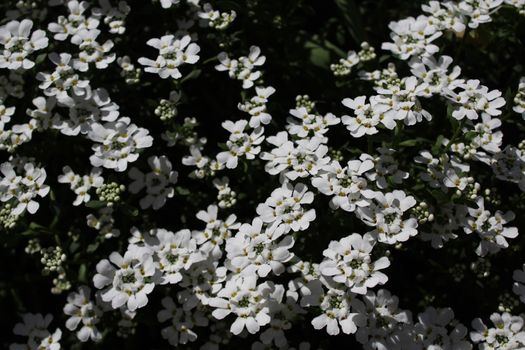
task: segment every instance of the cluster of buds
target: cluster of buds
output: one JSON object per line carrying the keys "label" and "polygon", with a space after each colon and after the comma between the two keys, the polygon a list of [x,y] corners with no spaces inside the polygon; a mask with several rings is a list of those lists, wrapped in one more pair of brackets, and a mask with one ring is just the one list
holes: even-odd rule
{"label": "cluster of buds", "polygon": [[42,251],[42,248],[39,240],[35,238],[36,239],[30,239],[25,249],[25,252],[30,255],[33,255]]}
{"label": "cluster of buds", "polygon": [[219,30],[224,30],[235,20],[236,16],[236,12],[232,10],[229,12],[221,12],[214,10],[210,4],[204,4],[203,11],[199,13],[199,17],[206,21],[209,27]]}
{"label": "cluster of buds", "polygon": [[59,294],[71,288],[71,284],[68,280],[63,265],[66,260],[66,256],[63,252],[62,247],[56,246],[58,247],[49,247],[42,250],[41,262],[44,266],[42,271],[43,275],[48,275],[55,272],[57,276],[53,280],[53,286],[51,290],[52,294]]}
{"label": "cluster of buds", "polygon": [[200,147],[206,143],[206,138],[200,138],[196,131],[194,130],[198,125],[196,118],[192,117],[185,117],[183,125],[176,124],[173,126],[173,130],[169,130],[162,134],[162,138],[167,142],[167,146],[171,147],[177,144],[180,144],[188,147],[194,145]]}
{"label": "cluster of buds", "polygon": [[483,192],[483,196],[486,203],[489,203],[495,206],[500,206],[501,204],[501,195],[497,192],[495,188],[491,188],[493,189],[485,189]]}
{"label": "cluster of buds", "polygon": [[[466,187],[463,191],[457,190],[456,193],[458,196],[463,195],[467,198],[471,200],[474,200],[479,197],[479,193],[481,189],[481,185],[477,182],[474,182],[473,176],[468,178],[468,183]],[[458,194],[458,192],[463,192],[460,194]]]}
{"label": "cluster of buds", "polygon": [[375,59],[377,56],[374,47],[370,46],[368,42],[362,42],[361,45],[361,49],[358,53],[359,59],[360,57],[361,62],[365,62],[368,61]]}
{"label": "cluster of buds", "polygon": [[66,261],[66,256],[63,252],[61,248],[57,246],[58,247],[49,247],[42,250],[41,263],[44,265],[43,272],[47,276],[49,273],[58,271],[62,267],[62,263]]}
{"label": "cluster of buds", "polygon": [[451,151],[455,153],[463,159],[466,160],[470,160],[476,155],[477,149],[474,145],[470,144],[458,143],[451,145]]}
{"label": "cluster of buds", "polygon": [[415,217],[417,220],[419,224],[424,224],[428,222],[432,222],[434,219],[434,214],[432,213],[431,212],[429,207],[427,203],[423,201],[424,202],[420,202],[416,207],[411,208],[411,212]]}
{"label": "cluster of buds", "polygon": [[330,68],[335,76],[347,76],[352,72],[352,68],[357,65],[361,62],[366,62],[375,59],[376,57],[375,49],[366,42],[362,42],[361,45],[361,50],[358,52],[353,51],[349,51],[346,58],[341,58],[338,63],[332,64],[331,63]]}
{"label": "cluster of buds", "polygon": [[125,56],[117,59],[117,64],[121,67],[122,71],[121,70],[121,75],[125,80],[126,83],[131,85],[136,84],[140,81],[140,77],[142,72],[140,68],[136,68],[131,62],[129,56]]}
{"label": "cluster of buds", "polygon": [[3,206],[5,207],[0,209],[0,227],[2,227],[7,230],[7,229],[11,229],[14,228],[17,222],[19,216],[12,213],[12,206],[8,203]]}
{"label": "cluster of buds", "polygon": [[177,116],[178,112],[177,107],[176,107],[181,97],[179,93],[175,91],[171,91],[170,94],[169,99],[161,99],[159,104],[154,111],[155,115],[159,116],[162,121],[168,121],[172,119]]}
{"label": "cluster of buds", "polygon": [[487,259],[481,258],[477,258],[479,259],[475,261],[470,264],[470,269],[475,273],[477,278],[485,278],[489,276],[490,275],[491,265],[490,261]]}
{"label": "cluster of buds", "polygon": [[229,208],[235,205],[237,201],[237,196],[236,192],[232,190],[229,186],[229,181],[227,177],[223,177],[222,179],[217,178],[213,180],[213,184],[218,190],[218,194],[217,198],[218,202],[218,206],[221,208]]}
{"label": "cluster of buds", "polygon": [[505,312],[512,313],[515,308],[519,306],[519,302],[515,297],[515,296],[508,292],[504,292],[498,296],[499,302],[498,306],[498,310],[501,312]]}
{"label": "cluster of buds", "polygon": [[121,195],[125,190],[125,186],[119,184],[115,182],[109,182],[111,183],[103,184],[101,187],[97,188],[96,192],[98,196],[100,201],[106,202],[108,207],[110,207],[117,203],[121,200]]}
{"label": "cluster of buds", "polygon": [[308,113],[311,113],[315,108],[315,102],[311,101],[310,97],[307,95],[299,95],[297,96],[296,97],[296,108],[300,108],[302,107],[306,109]]}
{"label": "cluster of buds", "polygon": [[328,154],[332,160],[340,162],[340,163],[344,161],[344,156],[342,151],[338,149],[332,148],[330,148]]}

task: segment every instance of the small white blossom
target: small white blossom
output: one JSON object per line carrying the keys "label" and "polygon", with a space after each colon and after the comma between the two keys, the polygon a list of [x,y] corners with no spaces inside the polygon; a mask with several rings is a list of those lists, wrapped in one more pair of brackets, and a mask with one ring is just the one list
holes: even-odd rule
{"label": "small white blossom", "polygon": [[367,235],[363,236],[355,233],[336,241],[331,241],[328,248],[323,251],[325,259],[320,265],[320,271],[322,275],[331,277],[335,282],[343,284],[348,287],[351,292],[359,294],[366,294],[368,288],[372,288],[379,284],[381,285],[386,283],[388,278],[385,274],[379,271],[391,265],[387,257],[381,257],[373,262],[370,255],[375,243],[372,238]]}
{"label": "small white blossom", "polygon": [[102,300],[111,304],[114,309],[124,306],[130,311],[134,311],[139,308],[143,307],[148,303],[148,299],[147,295],[153,291],[155,284],[158,279],[158,275],[152,255],[150,251],[143,248],[131,245],[123,256],[116,252],[110,253],[109,260],[104,259],[99,262],[96,267],[97,274],[94,276],[93,281],[96,288],[102,289],[101,296]]}
{"label": "small white blossom", "polygon": [[71,331],[76,330],[81,325],[80,329],[76,333],[77,337],[80,341],[85,342],[90,339],[96,342],[102,340],[102,334],[96,327],[97,322],[98,324],[103,313],[102,309],[91,299],[91,289],[86,286],[80,286],[76,292],[73,292],[68,295],[67,302],[63,310],[66,315],[70,316],[66,322],[65,327]]}
{"label": "small white blossom", "polygon": [[166,156],[152,156],[148,158],[148,163],[152,171],[145,174],[135,167],[132,167],[129,172],[129,176],[133,181],[128,188],[131,193],[137,193],[144,188],[146,188],[146,196],[140,200],[140,205],[143,210],[151,207],[155,210],[160,209],[165,203],[168,198],[172,198],[174,194],[174,188],[169,185],[177,183],[178,174],[177,171],[172,170],[172,164]]}
{"label": "small white blossom", "polygon": [[256,210],[262,221],[266,223],[282,223],[285,228],[285,233],[291,230],[296,231],[302,231],[307,229],[316,216],[314,209],[306,210],[302,205],[312,203],[314,198],[313,193],[309,191],[307,186],[299,182],[295,186],[286,181],[281,187],[274,190],[269,198],[265,202],[258,205]]}
{"label": "small white blossom", "polygon": [[159,38],[155,38],[148,40],[147,45],[155,48],[160,52],[155,61],[144,57],[139,58],[138,62],[143,65],[146,66],[145,71],[151,73],[157,73],[163,80],[169,77],[176,79],[183,77],[178,68],[184,64],[195,64],[199,59],[198,54],[201,48],[196,44],[191,42],[191,38],[188,34],[180,39],[175,39],[175,35],[166,35]]}
{"label": "small white blossom", "polygon": [[523,318],[520,316],[514,316],[508,313],[493,313],[490,317],[491,322],[494,324],[494,328],[489,328],[484,324],[482,320],[478,318],[472,321],[472,325],[474,329],[470,334],[471,340],[475,343],[479,343],[479,349],[484,350],[506,350],[521,349],[525,347],[525,332],[523,328],[524,322]]}
{"label": "small white blossom", "polygon": [[35,63],[28,58],[29,55],[48,46],[48,39],[43,30],[37,30],[32,33],[33,21],[25,19],[20,22],[15,20],[8,23],[0,27],[0,45],[2,45],[2,50],[0,53],[0,68],[7,68],[11,70],[15,70],[21,68],[25,70],[34,67]]}

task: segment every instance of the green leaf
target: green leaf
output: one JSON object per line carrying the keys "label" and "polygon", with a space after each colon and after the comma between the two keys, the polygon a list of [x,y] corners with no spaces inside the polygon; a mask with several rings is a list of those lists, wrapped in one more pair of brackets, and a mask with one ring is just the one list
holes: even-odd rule
{"label": "green leaf", "polygon": [[364,27],[361,20],[361,15],[358,8],[353,0],[335,0],[336,5],[341,9],[340,13],[345,21],[346,27],[349,33],[356,42],[360,43],[364,41],[365,35],[363,29]]}
{"label": "green leaf", "polygon": [[78,276],[78,281],[83,283],[87,282],[86,277],[86,273],[87,269],[85,264],[83,264],[79,267]]}
{"label": "green leaf", "polygon": [[33,230],[46,230],[47,228],[41,225],[34,222],[32,222],[29,224],[29,228]]}
{"label": "green leaf", "polygon": [[106,206],[106,202],[102,201],[94,200],[86,203],[85,206],[89,208],[98,209]]}
{"label": "green leaf", "polygon": [[438,154],[442,146],[443,138],[444,140],[444,135],[439,135],[436,140],[435,144],[432,146],[431,150],[433,155],[434,155]]}
{"label": "green leaf", "polygon": [[36,59],[35,58],[35,63],[38,64],[42,63],[45,59],[47,56],[47,54],[45,53],[38,55]]}
{"label": "green leaf", "polygon": [[176,185],[175,190],[179,195],[185,196],[190,194],[190,191],[188,189],[178,186],[177,187]]}
{"label": "green leaf", "polygon": [[322,68],[328,69],[331,62],[330,52],[325,48],[311,41],[306,43],[305,47],[310,49],[310,62],[315,65]]}
{"label": "green leaf", "polygon": [[122,210],[128,215],[134,216],[138,216],[139,211],[138,208],[136,208],[132,206],[125,204],[123,205],[122,206]]}
{"label": "green leaf", "polygon": [[80,244],[76,241],[74,241],[70,244],[69,249],[70,253],[74,253],[80,246]]}
{"label": "green leaf", "polygon": [[414,146],[419,143],[419,140],[415,139],[410,139],[412,140],[406,140],[399,143],[399,146],[406,147],[410,147]]}
{"label": "green leaf", "polygon": [[96,251],[99,245],[99,242],[95,242],[89,245],[88,246],[86,250],[87,253],[92,253]]}
{"label": "green leaf", "polygon": [[195,79],[199,77],[202,72],[202,70],[200,69],[196,69],[192,71],[181,80],[181,84],[185,82],[186,81]]}
{"label": "green leaf", "polygon": [[450,200],[448,196],[440,190],[433,190],[429,192],[431,193],[431,194],[438,202],[439,203],[448,203]]}

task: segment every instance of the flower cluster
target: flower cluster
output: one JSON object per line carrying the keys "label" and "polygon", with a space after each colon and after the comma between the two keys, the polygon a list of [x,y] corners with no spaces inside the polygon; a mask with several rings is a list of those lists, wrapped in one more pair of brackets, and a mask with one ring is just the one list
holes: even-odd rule
{"label": "flower cluster", "polygon": [[[305,16],[320,5],[291,1],[292,5],[258,1],[202,3],[198,0],[156,0],[152,2],[50,0],[47,5],[21,0],[7,12],[0,29],[0,152],[6,153],[0,167],[0,236],[5,259],[19,259],[7,283],[0,283],[0,295],[14,302],[5,309],[25,312],[29,305],[50,309],[59,300],[55,322],[64,325],[51,332],[52,315],[21,313],[23,323],[14,324],[12,350],[80,348],[79,342],[96,342],[98,347],[114,346],[126,337],[131,348],[144,346],[132,341],[153,335],[174,347],[280,349],[328,348],[349,342],[351,346],[379,350],[525,349],[525,265],[520,261],[525,193],[525,84],[521,64],[474,77],[465,51],[480,46],[488,63],[496,59],[485,50],[521,27],[514,23],[525,10],[524,0],[483,0],[431,1],[421,6],[421,13],[391,22],[381,44],[379,35],[364,35],[358,23],[367,7],[340,0],[333,6],[343,13],[326,22],[326,35],[310,35],[309,29],[294,30],[297,16]],[[496,299],[486,303],[479,294],[452,298],[447,285],[430,282],[450,277],[456,282],[499,291]],[[27,303],[44,283],[51,284],[52,303]],[[523,50],[516,38],[504,42],[509,62]],[[20,271],[34,265],[24,259],[39,259],[42,277]],[[349,42],[340,28],[347,28],[359,51],[340,49]],[[284,41],[277,35],[268,39],[261,28],[287,37],[290,47],[275,47]],[[402,294],[412,271],[418,287]],[[156,58],[143,57],[148,45],[156,50]],[[513,284],[503,285],[507,272],[513,271]],[[245,37],[244,28],[256,28],[257,35]],[[308,64],[297,60],[308,51]],[[472,296],[472,306],[462,303]]]}

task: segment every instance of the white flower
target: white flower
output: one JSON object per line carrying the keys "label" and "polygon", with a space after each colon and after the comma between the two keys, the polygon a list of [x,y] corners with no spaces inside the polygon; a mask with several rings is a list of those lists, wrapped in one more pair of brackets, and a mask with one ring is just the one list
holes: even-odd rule
{"label": "white flower", "polygon": [[82,203],[88,202],[91,198],[89,191],[92,188],[96,188],[100,187],[104,183],[104,179],[101,175],[102,171],[100,168],[93,168],[89,175],[80,176],[74,173],[69,166],[64,166],[63,169],[64,174],[59,176],[58,177],[58,183],[66,183],[70,185],[71,190],[73,190],[77,196],[77,197],[73,203],[76,207]]}
{"label": "white flower", "polygon": [[66,4],[69,11],[67,18],[63,16],[59,16],[56,22],[49,23],[48,30],[52,33],[56,33],[53,37],[55,40],[62,41],[67,39],[69,35],[73,36],[82,30],[89,30],[98,28],[99,20],[91,16],[87,17],[84,14],[89,7],[89,3],[85,1],[69,0]]}
{"label": "white flower", "polygon": [[468,24],[469,28],[477,28],[481,24],[491,22],[491,14],[496,11],[499,6],[503,3],[503,0],[463,0],[458,4],[459,9],[462,13],[470,18]]}
{"label": "white flower", "polygon": [[[164,297],[161,302],[164,308],[158,312],[157,317],[158,321],[162,323],[169,320],[171,324],[167,327],[162,329],[161,332],[163,338],[168,340],[169,343],[174,346],[178,346],[178,344],[186,344],[194,341],[197,339],[197,335],[193,330],[194,326],[199,326],[203,327],[208,325],[208,320],[202,312],[185,303],[182,307],[177,307],[177,306],[171,297]],[[177,296],[179,303],[184,301],[181,297],[182,293],[178,293]]]}
{"label": "white flower", "polygon": [[376,186],[380,189],[386,189],[390,186],[388,181],[390,181],[396,184],[401,184],[409,175],[408,173],[399,169],[397,160],[394,158],[395,150],[387,148],[381,147],[376,150],[379,152],[379,156],[373,157],[365,153],[360,156],[360,160],[363,161],[370,160],[374,162],[374,171],[366,170],[366,177],[371,181],[375,181]]}
{"label": "white flower", "polygon": [[431,43],[436,39],[442,35],[442,31],[437,30],[435,26],[429,24],[429,17],[422,15],[416,18],[411,17],[395,22],[390,22],[389,27],[392,31],[390,35],[393,43],[382,43],[382,49],[390,51],[404,61],[412,56],[429,56],[439,51],[438,47]]}
{"label": "white flower", "polygon": [[213,28],[219,30],[223,30],[229,26],[233,22],[236,17],[236,13],[233,9],[229,12],[221,12],[217,10],[213,10],[212,6],[208,3],[203,5],[203,11],[199,11],[198,14],[199,18],[203,19],[206,24]]}
{"label": "white flower", "polygon": [[249,126],[252,128],[256,128],[260,126],[269,124],[272,118],[270,114],[267,111],[266,104],[269,98],[276,90],[270,86],[265,88],[261,87],[256,87],[256,96],[252,97],[250,100],[243,103],[238,103],[238,109],[245,112],[249,113],[251,117],[249,121]]}
{"label": "white flower", "polygon": [[148,163],[152,171],[146,174],[142,172],[135,167],[132,167],[129,172],[129,176],[133,181],[128,188],[131,193],[137,193],[145,187],[147,192],[146,196],[140,200],[140,205],[143,210],[151,207],[155,210],[159,209],[163,206],[168,198],[172,198],[174,194],[174,188],[169,185],[177,182],[178,175],[177,171],[172,171],[172,165],[168,158],[164,156],[152,156],[148,158]]}
{"label": "white flower", "polygon": [[519,184],[520,190],[525,191],[525,153],[521,151],[521,150],[510,145],[507,145],[504,150],[495,154],[490,161],[493,171],[498,179]]}
{"label": "white flower", "polygon": [[330,289],[321,296],[319,305],[322,311],[321,315],[314,318],[311,322],[314,328],[318,330],[326,327],[326,330],[329,335],[338,335],[341,329],[346,334],[352,334],[356,332],[358,327],[363,326],[365,321],[365,309],[363,303],[355,298],[354,294],[348,291],[343,291],[336,289]]}
{"label": "white flower", "polygon": [[103,124],[96,123],[92,124],[91,129],[88,134],[89,138],[98,144],[93,145],[92,148],[95,153],[90,158],[91,164],[96,167],[102,166],[109,169],[114,169],[120,172],[125,171],[129,162],[134,162],[138,157],[138,153],[136,153],[139,149],[151,147],[153,139],[149,134],[147,129],[137,127],[135,124],[130,124],[130,118],[124,117],[112,122]]}
{"label": "white flower", "polygon": [[11,118],[15,111],[15,107],[6,107],[1,101],[0,103],[0,123],[2,123],[6,124],[10,122]]}
{"label": "white flower", "polygon": [[418,322],[415,324],[414,329],[421,343],[425,349],[434,350],[471,350],[472,346],[465,338],[467,334],[467,328],[463,325],[454,319],[454,311],[450,308],[436,309],[432,307],[428,307],[424,312],[418,315]]}
{"label": "white flower", "polygon": [[261,51],[259,47],[251,45],[248,57],[242,56],[238,59],[230,59],[225,52],[221,52],[217,57],[220,63],[221,64],[215,66],[215,69],[219,71],[228,71],[230,78],[243,81],[243,88],[246,89],[251,88],[254,84],[263,74],[259,71],[254,71],[255,67],[264,65],[266,57],[260,55]]}
{"label": "white flower", "polygon": [[96,267],[97,273],[93,279],[95,287],[102,290],[101,297],[103,301],[111,303],[112,308],[115,309],[124,306],[130,311],[134,311],[139,308],[143,307],[148,303],[148,299],[147,295],[152,292],[158,279],[158,275],[153,258],[149,250],[131,245],[123,256],[116,252],[110,253],[109,260],[104,259],[99,262]]}
{"label": "white flower", "polygon": [[254,334],[258,332],[261,326],[268,324],[271,320],[269,314],[269,300],[276,287],[270,280],[257,286],[257,277],[253,276],[239,277],[241,276],[235,276],[226,283],[225,287],[217,293],[217,297],[210,300],[209,305],[214,308],[212,315],[217,319],[221,320],[232,313],[237,317],[230,327],[230,331],[235,335],[240,334],[245,327],[249,333]]}
{"label": "white flower", "polygon": [[275,275],[279,275],[285,271],[284,263],[290,260],[294,255],[288,251],[294,244],[294,239],[290,236],[284,236],[285,226],[275,223],[263,229],[263,221],[259,218],[254,218],[251,224],[245,224],[241,225],[237,234],[233,237],[227,240],[225,249],[227,253],[228,262],[224,266],[230,266],[233,271],[242,275],[253,275],[255,273],[261,277],[266,277],[272,271]]}
{"label": "white flower", "polygon": [[340,58],[337,64],[330,64],[330,68],[334,73],[335,76],[345,76],[351,73],[353,67],[360,63],[360,59],[359,54],[352,50],[347,53],[347,58]]}
{"label": "white flower", "polygon": [[240,227],[240,223],[236,223],[236,216],[233,214],[229,215],[225,221],[217,219],[218,209],[216,205],[209,205],[207,211],[201,210],[195,215],[198,219],[206,223],[206,228],[201,231],[194,231],[192,234],[200,248],[205,254],[217,259],[222,256],[222,252],[221,247],[224,243],[224,241],[232,236],[232,230],[236,230]]}
{"label": "white flower", "polygon": [[77,291],[69,294],[67,298],[67,304],[65,305],[63,310],[66,315],[70,316],[66,322],[65,327],[71,331],[76,330],[81,323],[83,323],[77,333],[77,336],[80,341],[85,342],[90,339],[96,342],[102,340],[102,333],[96,328],[96,324],[99,322],[103,312],[101,308],[97,306],[95,302],[91,300],[91,289],[86,286],[80,286]]}
{"label": "white flower", "polygon": [[450,56],[440,56],[438,60],[433,56],[429,57],[417,58],[412,59],[409,63],[413,75],[423,81],[433,94],[441,94],[445,89],[452,90],[464,83],[464,79],[458,79],[461,73],[461,70],[459,66],[454,66],[449,73],[449,68],[453,61]]}
{"label": "white flower", "polygon": [[506,239],[518,237],[518,229],[515,227],[504,227],[503,225],[513,220],[516,217],[512,211],[504,213],[498,210],[493,215],[490,211],[486,210],[483,197],[477,197],[476,202],[478,208],[468,208],[468,216],[464,218],[465,224],[463,228],[466,234],[476,232],[481,240],[480,243],[476,249],[476,253],[481,256],[485,256],[488,252],[492,254],[498,252],[503,248],[507,248],[509,245]]}
{"label": "white flower", "polygon": [[139,58],[138,62],[143,65],[146,66],[145,71],[151,73],[156,73],[163,79],[170,77],[177,79],[183,77],[178,68],[183,64],[195,64],[199,59],[198,54],[201,48],[196,44],[191,42],[191,38],[188,34],[180,39],[175,39],[175,35],[166,35],[159,38],[155,38],[148,40],[147,45],[158,49],[159,53],[155,61],[144,57]]}
{"label": "white flower", "polygon": [[439,188],[446,193],[448,188],[454,188],[462,192],[470,182],[468,175],[471,167],[467,164],[463,164],[458,157],[454,155],[450,156],[446,154],[442,155],[439,159],[435,158],[428,150],[421,151],[419,156],[415,157],[414,162],[424,164],[427,171],[420,173],[420,178],[434,188]]}
{"label": "white flower", "polygon": [[479,114],[484,115],[496,116],[501,115],[502,111],[499,109],[505,105],[505,99],[501,96],[501,92],[497,90],[488,91],[488,87],[481,85],[479,80],[468,80],[468,81],[457,86],[463,90],[456,93],[449,90],[445,91],[445,96],[449,98],[456,106],[451,115],[456,119],[461,120],[466,117],[471,120],[477,119]]}
{"label": "white flower", "polygon": [[222,123],[223,128],[230,132],[230,137],[226,144],[229,150],[217,154],[217,160],[220,164],[224,164],[227,168],[232,169],[237,168],[239,157],[244,156],[248,159],[254,159],[256,155],[260,152],[260,146],[258,146],[264,139],[264,127],[258,127],[249,134],[244,131],[249,122],[245,120],[240,120],[234,123],[234,122],[228,120]]}
{"label": "white flower", "polygon": [[126,1],[120,1],[113,6],[109,0],[98,0],[100,7],[96,7],[92,9],[92,13],[96,18],[101,19],[103,18],[104,23],[107,25],[109,33],[116,34],[123,34],[126,29],[125,24],[125,20],[131,9]]}
{"label": "white flower", "polygon": [[351,292],[359,294],[366,294],[368,288],[372,288],[379,284],[385,284],[389,278],[385,274],[378,271],[390,265],[389,259],[384,256],[373,262],[370,255],[375,243],[372,238],[367,235],[363,236],[355,233],[336,241],[331,241],[328,248],[323,251],[325,259],[320,265],[320,271],[322,275],[331,277],[335,282],[344,284]]}
{"label": "white flower", "polygon": [[358,208],[357,212],[358,216],[365,224],[377,227],[369,233],[380,242],[388,244],[394,244],[398,242],[403,242],[414,236],[418,233],[417,228],[418,224],[416,218],[403,219],[403,213],[407,211],[417,203],[413,196],[407,196],[405,192],[397,190],[384,194],[380,192],[375,196],[373,205]]}
{"label": "white flower", "polygon": [[73,94],[66,99],[59,101],[59,106],[64,106],[69,108],[69,119],[63,119],[61,124],[53,126],[64,134],[70,136],[75,136],[79,134],[87,134],[91,131],[91,127],[94,123],[103,121],[108,122],[113,122],[119,117],[119,107],[116,103],[112,102],[107,91],[102,88],[93,90],[88,86],[83,90],[81,95]]}
{"label": "white flower", "polygon": [[[19,169],[15,169],[10,161],[0,164],[0,171],[3,177],[0,177],[0,201],[5,202],[13,200],[13,208],[11,213],[17,217],[27,210],[30,214],[34,214],[39,208],[40,204],[34,200],[37,196],[44,197],[49,193],[50,187],[44,184],[46,177],[46,173],[45,169],[36,167],[31,163],[27,162],[22,164]],[[23,175],[16,175],[23,170]]]}
{"label": "white flower", "polygon": [[495,327],[493,328],[489,328],[484,324],[482,320],[478,318],[472,321],[472,325],[474,329],[470,334],[471,340],[475,343],[479,343],[479,349],[486,350],[504,350],[523,349],[525,346],[525,332],[523,328],[524,322],[523,318],[520,316],[514,316],[508,313],[494,313],[489,317]]}
{"label": "white flower", "polygon": [[363,176],[364,173],[374,168],[373,160],[367,159],[365,160],[354,160],[348,161],[347,165],[343,168],[337,161],[333,161],[329,164],[323,167],[319,174],[312,179],[312,185],[318,189],[322,193],[332,197],[330,201],[330,207],[334,209],[341,208],[346,211],[352,212],[358,207],[370,205],[371,199],[375,196],[375,192],[367,188],[367,181]]}
{"label": "white flower", "polygon": [[114,227],[114,223],[115,221],[113,217],[113,207],[103,207],[98,210],[98,218],[92,214],[87,215],[86,219],[87,223],[87,226],[98,230],[101,235],[106,239],[120,236],[120,230]]}
{"label": "white flower", "polygon": [[398,333],[400,325],[411,323],[411,317],[410,312],[399,310],[398,305],[398,298],[386,290],[380,289],[376,293],[370,290],[363,298],[366,309],[366,321],[364,325],[357,330],[356,337],[357,341],[364,345],[365,349],[399,349],[399,335]]}
{"label": "white flower", "polygon": [[55,96],[58,101],[64,104],[69,104],[70,107],[75,102],[72,98],[73,94],[77,96],[82,96],[87,88],[89,88],[89,81],[80,79],[79,75],[75,73],[75,69],[72,64],[72,58],[71,54],[65,53],[58,54],[53,52],[49,54],[49,58],[55,66],[55,70],[51,73],[38,72],[36,78],[41,81],[39,88],[43,90],[44,94],[49,97]]}
{"label": "white flower", "polygon": [[212,259],[208,259],[193,265],[183,275],[183,279],[180,283],[180,286],[189,290],[198,301],[203,305],[208,305],[211,298],[216,296],[217,292],[222,289],[223,283],[227,277],[227,269],[224,267],[219,265],[218,261],[212,261]]}
{"label": "white flower", "polygon": [[306,210],[301,206],[304,204],[309,204],[313,202],[314,196],[312,192],[308,191],[308,186],[298,182],[295,186],[286,181],[281,187],[274,190],[269,198],[265,202],[258,205],[256,210],[262,221],[266,223],[282,223],[285,228],[285,233],[291,230],[296,231],[301,231],[306,230],[309,226],[311,221],[315,220],[315,209]]}
{"label": "white flower", "polygon": [[32,53],[48,46],[48,39],[43,30],[36,30],[31,35],[31,30],[33,26],[33,21],[26,19],[20,21],[11,21],[0,27],[0,43],[2,46],[2,50],[0,53],[0,68],[6,68],[13,70],[21,68],[26,70],[31,68],[36,64],[27,57]]}
{"label": "white flower", "polygon": [[276,135],[268,138],[268,142],[276,147],[270,152],[263,152],[260,157],[264,160],[268,161],[264,169],[269,173],[275,175],[280,173],[290,180],[294,180],[299,177],[303,178],[312,175],[316,175],[320,168],[329,162],[330,157],[326,156],[329,148],[323,144],[323,138],[314,136],[310,139],[301,139],[295,142],[289,141],[287,132],[283,131]]}
{"label": "white flower", "polygon": [[438,30],[453,30],[458,33],[464,32],[466,28],[465,21],[465,17],[461,13],[456,3],[451,1],[429,1],[428,4],[422,4],[421,9],[430,15],[429,24],[435,25]]}
{"label": "white flower", "polygon": [[27,337],[27,340],[25,344],[11,344],[9,348],[11,350],[23,350],[27,349],[36,350],[60,350],[61,347],[59,342],[61,338],[62,332],[58,327],[52,334],[47,330],[53,318],[52,314],[46,314],[48,315],[26,313],[22,315],[23,323],[17,323],[12,331],[16,335]]}
{"label": "white flower", "polygon": [[384,114],[389,109],[385,104],[379,103],[377,96],[370,97],[370,103],[365,103],[366,99],[366,96],[361,96],[354,99],[346,98],[342,101],[343,105],[353,110],[356,117],[352,117],[345,115],[341,117],[342,123],[346,125],[352,136],[357,138],[365,135],[371,135],[378,132],[376,127],[380,122],[389,129],[395,129],[396,123],[392,115],[393,114]]}
{"label": "white flower", "polygon": [[[284,287],[280,285],[277,285],[270,301],[269,310],[271,321],[268,328],[260,334],[260,339],[263,344],[267,346],[273,343],[279,348],[285,348],[288,344],[285,334],[286,331],[292,328],[292,323],[298,315],[306,313],[307,312],[298,305],[298,293],[290,285],[286,293]],[[283,298],[285,299],[283,303]]]}
{"label": "white flower", "polygon": [[114,62],[116,58],[116,53],[109,53],[115,44],[110,40],[108,40],[103,44],[99,44],[96,40],[101,31],[97,29],[87,30],[86,28],[79,31],[72,37],[71,42],[79,47],[80,50],[78,58],[73,59],[73,67],[82,72],[88,71],[90,63],[94,63],[97,69],[106,69],[110,63]]}
{"label": "white flower", "polygon": [[160,284],[176,284],[182,280],[182,275],[180,271],[187,270],[195,263],[204,260],[205,256],[198,250],[196,242],[191,236],[191,232],[187,229],[181,230],[175,233],[162,229],[156,229],[151,231],[151,235],[157,238],[159,243],[152,247],[155,253],[155,259],[158,263],[161,274]]}
{"label": "white flower", "polygon": [[287,119],[287,123],[286,128],[290,135],[295,135],[301,138],[318,138],[323,140],[323,144],[327,142],[327,138],[324,136],[328,131],[329,126],[340,124],[340,119],[331,113],[327,113],[325,116],[311,113],[304,107],[300,107],[295,109],[291,109],[289,112],[296,119],[289,117]]}
{"label": "white flower", "polygon": [[26,114],[30,116],[34,120],[35,124],[36,130],[41,131],[47,130],[51,128],[54,128],[60,125],[60,119],[58,114],[53,112],[56,105],[56,99],[53,97],[44,98],[46,97],[37,97],[32,100],[32,104],[37,108],[35,109],[27,109]]}
{"label": "white flower", "polygon": [[432,119],[432,115],[422,107],[418,97],[431,97],[432,91],[425,82],[420,82],[415,76],[411,76],[400,80],[396,84],[392,84],[386,88],[377,88],[376,91],[380,94],[377,99],[377,103],[384,109],[385,120],[389,118],[396,120],[403,120],[406,125],[413,125],[425,119],[429,121]]}

